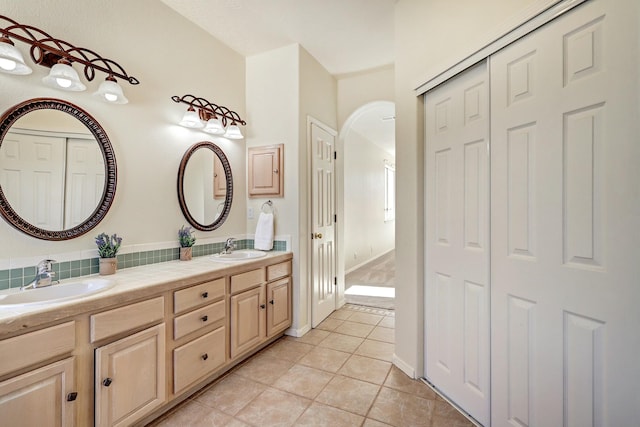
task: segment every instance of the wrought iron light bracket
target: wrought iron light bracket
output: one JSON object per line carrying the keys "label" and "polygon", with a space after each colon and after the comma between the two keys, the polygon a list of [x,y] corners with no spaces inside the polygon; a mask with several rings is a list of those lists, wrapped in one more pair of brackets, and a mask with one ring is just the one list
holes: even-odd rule
{"label": "wrought iron light bracket", "polygon": [[247,123],[242,119],[237,112],[231,110],[224,106],[220,106],[210,102],[203,98],[188,94],[181,97],[175,96],[171,98],[174,102],[189,105],[189,107],[198,110],[198,113],[201,120],[206,121],[212,118],[217,118],[221,120],[223,126],[227,126],[228,122],[232,125],[242,124],[244,127]]}

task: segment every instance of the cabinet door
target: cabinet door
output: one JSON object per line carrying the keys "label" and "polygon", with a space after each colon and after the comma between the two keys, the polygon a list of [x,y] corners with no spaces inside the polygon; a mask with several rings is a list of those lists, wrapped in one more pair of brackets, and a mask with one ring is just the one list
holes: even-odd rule
{"label": "cabinet door", "polygon": [[264,286],[261,286],[232,296],[230,300],[231,312],[231,320],[230,324],[231,336],[231,341],[230,356],[233,358],[241,354],[247,350],[260,343],[266,335],[265,326],[265,317],[264,312],[266,308],[264,293]]}
{"label": "cabinet door", "polygon": [[165,325],[161,324],[99,348],[95,350],[95,426],[127,426],[144,416],[163,404],[166,400],[165,385]]}
{"label": "cabinet door", "polygon": [[291,318],[290,277],[267,284],[267,336],[271,336],[282,331],[291,325]]}
{"label": "cabinet door", "polygon": [[283,144],[259,147],[252,147],[248,149],[248,157],[249,197],[269,196],[267,195],[283,197],[283,185],[284,181],[283,160]]}
{"label": "cabinet door", "polygon": [[67,396],[72,393],[75,385],[74,380],[74,358],[73,357],[54,363],[0,383],[0,424],[15,427],[69,427],[74,426],[74,401],[67,401]]}

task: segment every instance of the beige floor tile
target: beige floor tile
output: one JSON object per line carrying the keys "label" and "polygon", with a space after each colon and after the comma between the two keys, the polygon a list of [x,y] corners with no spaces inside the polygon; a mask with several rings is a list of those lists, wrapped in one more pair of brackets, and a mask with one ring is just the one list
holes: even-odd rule
{"label": "beige floor tile", "polygon": [[195,401],[188,401],[183,405],[181,405],[178,409],[167,416],[166,418],[156,425],[156,427],[181,427],[188,426],[193,427],[226,426],[233,418],[215,409],[201,404]]}
{"label": "beige floor tile", "polygon": [[393,357],[395,347],[394,344],[378,341],[366,339],[360,346],[355,353],[356,354],[369,357],[387,361],[391,362]]}
{"label": "beige floor tile", "polygon": [[395,343],[395,329],[391,328],[376,326],[372,332],[371,332],[367,338],[370,339],[390,343]]}
{"label": "beige floor tile", "polygon": [[382,320],[384,316],[374,314],[359,312],[355,312],[349,317],[349,321],[367,324],[372,325],[376,325]]}
{"label": "beige floor tile", "polygon": [[316,401],[322,403],[364,416],[366,415],[378,393],[380,386],[370,383],[354,379],[341,376],[335,376],[332,380],[325,388],[316,399]]}
{"label": "beige floor tile", "polygon": [[334,373],[340,369],[346,360],[350,357],[349,353],[342,352],[326,348],[316,347],[305,355],[298,363],[302,365]]}
{"label": "beige floor tile", "polygon": [[391,363],[358,355],[352,355],[338,372],[338,374],[349,377],[382,385],[384,382],[391,367]]}
{"label": "beige floor tile", "polygon": [[264,385],[233,374],[227,376],[221,381],[216,383],[203,393],[199,394],[195,399],[198,402],[210,407],[215,408],[228,414],[234,415],[248,403],[266,389]]}
{"label": "beige floor tile", "polygon": [[314,399],[330,381],[334,375],[330,373],[309,367],[298,365],[294,365],[291,369],[274,383],[273,387],[310,399]]}
{"label": "beige floor tile", "polygon": [[312,329],[301,337],[295,337],[287,336],[285,340],[290,340],[295,342],[308,343],[306,344],[316,345],[326,338],[331,332],[319,329]]}
{"label": "beige floor tile", "polygon": [[394,390],[389,388],[383,387],[377,397],[367,417],[400,427],[408,426],[419,427],[430,427],[433,408],[435,401],[422,398]]}
{"label": "beige floor tile", "polygon": [[390,328],[395,328],[395,317],[391,316],[386,316],[378,323],[378,327],[379,326]]}
{"label": "beige floor tile", "polygon": [[318,329],[329,331],[333,331],[343,323],[343,320],[332,318],[327,318],[318,325],[317,328]]}
{"label": "beige floor tile", "polygon": [[389,427],[390,425],[385,423],[379,422],[379,421],[368,418],[364,421],[363,427]]}
{"label": "beige floor tile", "polygon": [[295,341],[289,340],[283,338],[266,348],[262,353],[272,357],[287,360],[292,362],[296,362],[300,359],[314,347],[313,345]]}
{"label": "beige floor tile", "polygon": [[431,427],[474,427],[476,426],[465,418],[464,420],[454,419],[438,416],[433,416]]}
{"label": "beige floor tile", "polygon": [[354,313],[352,310],[344,309],[340,309],[335,311],[328,317],[340,320],[346,320]]}
{"label": "beige floor tile", "polygon": [[456,422],[462,425],[467,425],[464,423],[468,423],[471,425],[470,421],[465,417],[455,408],[447,402],[443,401],[436,401],[433,415],[436,416],[448,419],[452,422]]}
{"label": "beige floor tile", "polygon": [[435,400],[437,395],[434,391],[421,381],[412,379],[395,366],[392,366],[389,374],[384,384],[387,387],[392,388],[407,393],[428,399]]}
{"label": "beige floor tile", "polygon": [[362,425],[364,418],[358,415],[325,405],[314,402],[302,415],[295,424],[295,426],[324,427],[352,427],[358,427]]}
{"label": "beige floor tile", "polygon": [[225,427],[253,427],[248,424],[235,418],[229,422]]}
{"label": "beige floor tile", "polygon": [[261,353],[252,358],[234,371],[235,374],[267,385],[271,385],[279,378],[283,375],[293,366],[293,362],[287,360],[271,357],[269,354]]}
{"label": "beige floor tile", "polygon": [[271,388],[268,388],[253,400],[236,415],[236,418],[256,426],[291,426],[306,409],[312,401],[295,395]]}
{"label": "beige floor tile", "polygon": [[352,353],[361,345],[365,338],[363,338],[347,335],[336,333],[331,333],[328,337],[318,344],[319,347],[330,348],[336,350]]}
{"label": "beige floor tile", "polygon": [[347,335],[355,336],[363,338],[367,337],[371,332],[375,326],[366,324],[348,321],[344,321],[343,323],[335,328],[335,332]]}

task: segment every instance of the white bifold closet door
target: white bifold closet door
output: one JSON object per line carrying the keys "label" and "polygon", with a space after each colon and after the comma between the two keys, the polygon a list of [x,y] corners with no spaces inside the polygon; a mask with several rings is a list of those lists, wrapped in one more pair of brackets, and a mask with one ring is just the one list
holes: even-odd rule
{"label": "white bifold closet door", "polygon": [[491,234],[492,426],[531,426],[616,427],[640,425],[640,256],[640,218],[639,45],[639,9],[637,0],[592,0],[491,57]]}
{"label": "white bifold closet door", "polygon": [[483,62],[425,94],[426,134],[426,192],[425,329],[425,356],[426,378],[444,394],[484,425],[488,425],[490,404],[489,345],[489,175],[489,90],[487,64]]}

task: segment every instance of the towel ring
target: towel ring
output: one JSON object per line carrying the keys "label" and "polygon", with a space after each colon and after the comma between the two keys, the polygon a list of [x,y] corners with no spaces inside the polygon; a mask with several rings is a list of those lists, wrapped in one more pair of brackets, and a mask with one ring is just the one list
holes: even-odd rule
{"label": "towel ring", "polygon": [[[273,203],[271,200],[267,200],[269,201],[264,202],[261,207],[261,211],[266,213],[273,213],[274,211]],[[269,209],[265,212],[265,206]]]}

